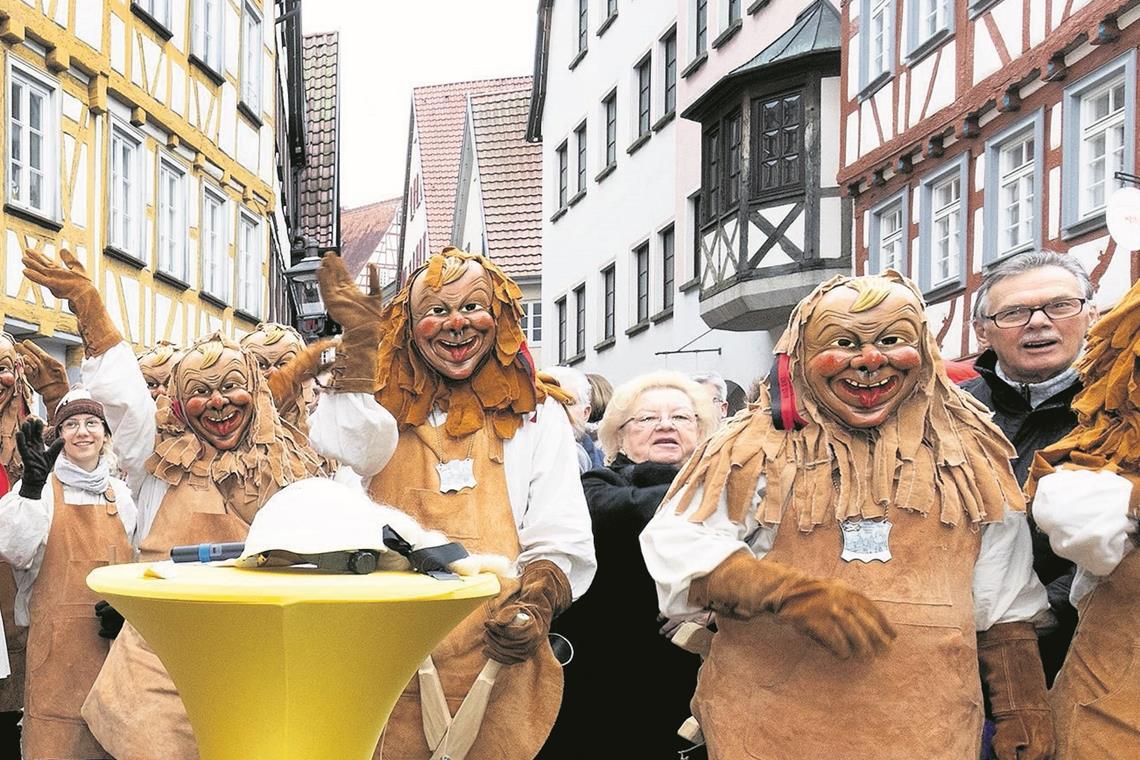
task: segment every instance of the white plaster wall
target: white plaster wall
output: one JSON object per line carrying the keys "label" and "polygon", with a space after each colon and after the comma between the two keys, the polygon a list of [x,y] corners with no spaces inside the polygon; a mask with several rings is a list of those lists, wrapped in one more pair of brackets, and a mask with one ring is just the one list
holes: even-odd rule
{"label": "white plaster wall", "polygon": [[[405,232],[403,259],[405,268],[410,268],[414,253],[417,245],[426,232],[427,228],[426,203],[419,203],[418,197],[408,197],[405,215],[406,233]],[[413,178],[420,177],[421,187],[423,182],[422,173],[422,162],[419,144],[418,140],[413,140],[411,160],[408,170],[407,188],[410,193],[414,185]],[[415,125],[413,121],[412,134],[415,135]]]}

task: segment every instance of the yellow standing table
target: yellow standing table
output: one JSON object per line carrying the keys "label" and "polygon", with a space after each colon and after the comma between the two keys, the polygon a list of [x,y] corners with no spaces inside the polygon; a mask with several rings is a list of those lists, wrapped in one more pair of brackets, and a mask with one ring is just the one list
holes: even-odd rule
{"label": "yellow standing table", "polygon": [[368,760],[397,699],[428,653],[469,613],[500,590],[497,577],[487,574],[447,582],[411,572],[379,572],[368,575],[333,574],[308,568],[246,569],[205,565],[160,563],[117,565],[97,569],[88,576],[88,585],[121,612],[157,653],[180,692],[197,739],[202,760]]}

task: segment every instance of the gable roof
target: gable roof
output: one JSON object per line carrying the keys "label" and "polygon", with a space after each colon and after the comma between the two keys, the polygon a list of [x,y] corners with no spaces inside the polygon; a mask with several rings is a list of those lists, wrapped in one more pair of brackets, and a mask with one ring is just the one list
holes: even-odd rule
{"label": "gable roof", "polygon": [[433,85],[413,88],[414,121],[419,141],[423,191],[426,209],[430,252],[438,252],[449,244],[450,239],[468,95],[531,88],[531,77],[525,76]]}
{"label": "gable roof", "polygon": [[402,197],[393,198],[354,208],[341,210],[340,224],[341,256],[346,268],[354,278],[360,273],[397,217],[401,205]]}
{"label": "gable roof", "polygon": [[307,108],[305,119],[307,163],[300,176],[299,219],[300,233],[314,242],[323,250],[336,249],[340,247],[339,224],[339,192],[338,175],[339,155],[338,54],[338,32],[304,35],[302,60]]}
{"label": "gable roof", "polygon": [[541,143],[526,142],[526,131],[530,100],[529,82],[527,87],[509,92],[496,92],[470,96],[470,116],[474,139],[475,155],[479,173],[487,249],[487,254],[513,278],[541,275],[542,205],[542,166]]}

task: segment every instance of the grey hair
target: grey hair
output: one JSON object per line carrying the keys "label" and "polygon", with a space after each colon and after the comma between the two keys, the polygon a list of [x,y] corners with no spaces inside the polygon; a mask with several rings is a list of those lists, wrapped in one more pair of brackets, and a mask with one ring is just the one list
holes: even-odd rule
{"label": "grey hair", "polygon": [[1001,262],[987,272],[975,295],[972,318],[976,323],[984,319],[989,309],[988,294],[993,285],[1009,277],[1046,267],[1056,267],[1072,274],[1075,278],[1086,299],[1091,299],[1095,292],[1095,288],[1088,274],[1075,256],[1049,251],[1031,251],[1015,255]]}
{"label": "grey hair", "polygon": [[542,371],[557,380],[561,388],[573,395],[578,403],[585,405],[590,405],[591,399],[591,388],[589,382],[584,373],[572,368],[564,366],[545,367]]}
{"label": "grey hair", "polygon": [[726,382],[721,374],[713,370],[690,373],[690,377],[694,382],[708,384],[714,386],[717,392],[716,396],[717,400],[722,402],[727,401],[728,390]]}

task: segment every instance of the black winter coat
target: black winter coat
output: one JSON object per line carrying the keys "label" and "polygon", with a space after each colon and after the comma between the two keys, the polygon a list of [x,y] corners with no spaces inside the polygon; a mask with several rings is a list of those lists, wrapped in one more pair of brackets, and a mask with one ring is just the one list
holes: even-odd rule
{"label": "black winter coat", "polygon": [[565,686],[561,712],[540,758],[635,758],[676,760],[678,751],[688,746],[675,732],[690,714],[689,703],[695,689],[699,658],[675,646],[659,633],[656,589],[642,558],[638,537],[656,511],[679,468],[649,462],[635,464],[621,454],[612,465],[583,473],[582,481],[593,526],[598,569],[590,589],[553,623],[553,630],[569,638],[575,650],[573,660],[564,668]]}
{"label": "black winter coat", "polygon": [[[1018,483],[1024,485],[1036,451],[1060,440],[1077,425],[1076,415],[1071,408],[1073,398],[1083,387],[1079,380],[1033,409],[1018,390],[1002,380],[996,373],[996,354],[988,349],[977,358],[974,366],[980,376],[964,382],[960,386],[995,412],[993,419],[1018,452],[1013,464]],[[1043,664],[1050,684],[1062,664],[1076,625],[1076,612],[1069,603],[1068,596],[1074,572],[1074,565],[1053,552],[1046,535],[1038,530],[1030,515],[1030,526],[1033,543],[1034,569],[1047,588],[1051,607],[1059,622],[1058,630],[1040,639]]]}

